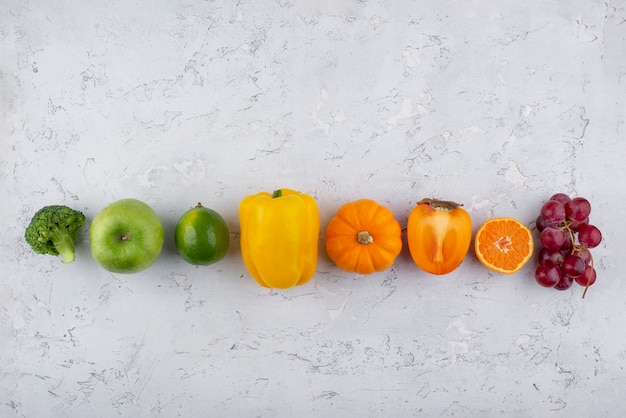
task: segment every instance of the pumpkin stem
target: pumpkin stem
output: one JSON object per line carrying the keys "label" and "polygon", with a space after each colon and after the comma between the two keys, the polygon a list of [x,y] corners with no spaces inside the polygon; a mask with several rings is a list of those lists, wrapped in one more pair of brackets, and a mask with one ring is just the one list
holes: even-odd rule
{"label": "pumpkin stem", "polygon": [[357,241],[361,244],[366,245],[374,242],[373,236],[367,231],[364,230],[357,233]]}
{"label": "pumpkin stem", "polygon": [[419,204],[426,204],[433,208],[433,209],[442,211],[446,212],[450,212],[456,209],[460,206],[464,206],[462,204],[451,201],[445,201],[432,198],[424,198],[417,203]]}

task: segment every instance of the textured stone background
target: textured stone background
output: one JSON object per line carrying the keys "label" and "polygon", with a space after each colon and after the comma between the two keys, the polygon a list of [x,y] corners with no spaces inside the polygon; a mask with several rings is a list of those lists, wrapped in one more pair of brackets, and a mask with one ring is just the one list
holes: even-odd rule
{"label": "textured stone background", "polygon": [[[471,2],[354,0],[346,1],[73,1],[6,1],[0,8],[0,194],[0,272],[0,417],[159,416],[513,416],[623,416],[626,412],[626,336],[623,200],[626,97],[626,10],[624,1],[549,1]],[[320,207],[323,228],[340,204],[366,196],[389,206],[403,225],[416,201],[428,196],[464,202],[476,228],[490,216],[513,216],[531,225],[544,199],[560,191],[589,198],[593,206],[592,221],[604,231],[604,243],[593,251],[600,278],[583,301],[579,286],[564,292],[540,288],[533,279],[534,262],[513,276],[492,274],[478,263],[472,252],[457,270],[445,277],[430,277],[412,264],[406,248],[389,271],[364,277],[339,271],[321,251],[317,274],[307,285],[283,291],[262,290],[246,272],[239,254],[237,205],[245,195],[286,186],[314,195]],[[128,196],[150,203],[164,221],[168,241],[161,257],[150,270],[131,276],[108,274],[91,259],[86,228],[73,265],[32,253],[21,237],[33,213],[44,204],[68,204],[93,218],[105,205]],[[175,254],[172,233],[178,216],[199,201],[223,214],[232,230],[232,247],[224,261],[209,267],[192,267]]]}

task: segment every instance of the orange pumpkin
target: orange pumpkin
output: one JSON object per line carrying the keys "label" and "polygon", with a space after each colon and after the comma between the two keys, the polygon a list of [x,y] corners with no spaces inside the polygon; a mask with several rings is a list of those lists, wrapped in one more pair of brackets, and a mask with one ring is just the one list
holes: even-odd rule
{"label": "orange pumpkin", "polygon": [[429,273],[437,275],[447,274],[457,268],[466,256],[471,242],[472,232],[472,222],[469,214],[456,203],[447,201],[441,201],[433,199],[422,199],[408,216],[407,233],[408,247],[413,260],[420,268]]}
{"label": "orange pumpkin", "polygon": [[389,209],[372,200],[362,199],[342,205],[330,221],[326,230],[326,250],[328,255],[335,264],[343,270],[363,274],[368,274],[386,269],[392,265],[402,248],[401,227]]}

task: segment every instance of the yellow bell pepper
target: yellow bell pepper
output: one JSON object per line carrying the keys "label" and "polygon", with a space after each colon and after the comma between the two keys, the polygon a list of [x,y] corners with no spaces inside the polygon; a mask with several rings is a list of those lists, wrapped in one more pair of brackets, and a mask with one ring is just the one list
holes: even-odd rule
{"label": "yellow bell pepper", "polygon": [[242,258],[249,272],[261,286],[272,288],[287,288],[305,283],[311,279],[315,272],[318,256],[318,247],[320,220],[317,204],[311,196],[288,189],[279,189],[272,194],[264,192],[249,196],[242,200],[239,207],[239,215],[241,232],[240,239]]}

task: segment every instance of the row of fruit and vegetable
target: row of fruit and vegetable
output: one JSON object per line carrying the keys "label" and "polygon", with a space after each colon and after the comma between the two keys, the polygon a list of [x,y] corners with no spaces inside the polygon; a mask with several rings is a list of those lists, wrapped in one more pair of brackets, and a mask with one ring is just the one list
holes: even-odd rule
{"label": "row of fruit and vegetable", "polygon": [[[289,189],[279,189],[272,194],[263,192],[245,197],[239,206],[241,256],[249,273],[262,287],[287,288],[305,283],[313,277],[317,266],[320,218],[316,201],[309,195]],[[535,279],[541,286],[564,290],[570,288],[575,281],[586,289],[597,280],[590,249],[599,245],[602,239],[601,231],[589,222],[591,206],[587,199],[557,193],[544,203],[535,223],[542,247],[539,251]],[[329,257],[340,269],[361,274],[369,274],[389,268],[395,261],[403,246],[402,229],[390,209],[369,198],[343,204],[328,223],[325,232],[325,250]],[[94,259],[106,270],[118,273],[136,273],[149,267],[158,259],[164,244],[164,230],[158,215],[149,205],[136,199],[128,198],[111,203],[95,216],[89,228],[91,251]],[[419,268],[431,274],[442,275],[455,270],[468,254],[472,238],[472,223],[470,215],[457,203],[433,199],[420,200],[407,217],[406,240],[411,258]],[[475,255],[486,268],[504,274],[511,274],[520,270],[532,257],[535,246],[531,230],[519,220],[501,217],[489,219],[479,227],[474,237]],[[220,261],[227,253],[230,243],[229,229],[221,214],[200,204],[181,215],[176,225],[174,237],[177,253],[193,265],[208,265]],[[36,253],[60,256],[65,264],[74,261],[76,235],[85,222],[83,213],[63,205],[45,206],[35,214],[25,232],[25,239]]]}

